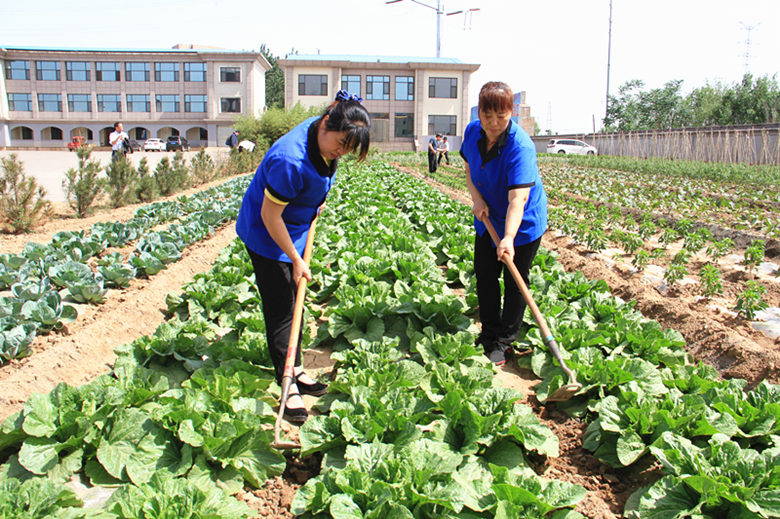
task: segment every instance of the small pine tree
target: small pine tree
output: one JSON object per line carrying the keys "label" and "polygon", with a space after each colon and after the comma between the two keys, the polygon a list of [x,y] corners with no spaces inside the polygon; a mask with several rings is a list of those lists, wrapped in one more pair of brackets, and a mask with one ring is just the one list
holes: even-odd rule
{"label": "small pine tree", "polygon": [[98,160],[90,160],[92,150],[92,146],[84,146],[76,149],[79,162],[78,169],[71,168],[65,173],[66,179],[63,184],[69,204],[75,211],[78,217],[83,218],[87,215],[91,206],[104,191],[105,180],[98,177],[103,168]]}
{"label": "small pine tree", "polygon": [[107,189],[111,202],[112,208],[117,208],[133,202],[136,198],[136,185],[138,181],[138,173],[128,158],[123,154],[118,160],[114,160],[106,168],[106,173],[108,178]]}
{"label": "small pine tree", "polygon": [[167,196],[175,193],[181,189],[186,183],[187,177],[187,166],[184,162],[183,155],[179,152],[175,152],[173,163],[166,157],[162,158],[156,167],[154,175],[159,193],[163,196]]}
{"label": "small pine tree", "polygon": [[158,194],[156,181],[155,177],[151,175],[146,157],[143,157],[140,161],[137,169],[138,175],[138,180],[136,184],[136,188],[135,195],[138,200],[144,202],[150,202],[156,198]]}
{"label": "small pine tree", "polygon": [[22,162],[18,160],[16,154],[12,154],[8,157],[1,159],[3,174],[0,178],[0,225],[14,233],[28,232],[42,224],[51,217],[52,209],[51,203],[45,199],[46,190],[37,184],[36,178],[25,176]]}
{"label": "small pine tree", "polygon": [[213,159],[203,150],[201,150],[192,158],[190,163],[192,174],[191,176],[193,185],[198,185],[206,183],[210,181],[214,178],[215,166]]}

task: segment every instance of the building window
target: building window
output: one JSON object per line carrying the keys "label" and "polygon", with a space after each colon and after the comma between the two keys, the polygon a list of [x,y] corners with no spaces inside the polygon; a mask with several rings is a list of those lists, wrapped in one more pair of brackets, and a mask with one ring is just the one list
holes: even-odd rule
{"label": "building window", "polygon": [[361,96],[361,75],[342,75],[341,88],[347,90],[349,93],[354,94]]}
{"label": "building window", "polygon": [[389,100],[390,96],[390,76],[366,76],[366,100]]}
{"label": "building window", "polygon": [[128,94],[126,98],[127,108],[127,112],[150,112],[150,96],[145,94]]}
{"label": "building window", "polygon": [[207,63],[198,63],[184,62],[184,82],[206,82]]}
{"label": "building window", "polygon": [[165,62],[155,62],[155,82],[175,82],[179,81],[179,63]]}
{"label": "building window", "polygon": [[241,113],[241,98],[221,98],[220,103],[221,108],[221,112],[226,113]]}
{"label": "building window", "polygon": [[68,106],[68,112],[92,112],[92,103],[90,94],[67,94]]}
{"label": "building window", "polygon": [[8,93],[9,111],[23,111],[32,112],[32,95],[28,93]]}
{"label": "building window", "polygon": [[126,81],[141,82],[150,80],[150,65],[146,62],[125,62],[125,75]]}
{"label": "building window", "polygon": [[59,141],[63,140],[63,133],[61,129],[57,127],[51,127],[42,129],[41,135],[42,139],[47,140],[55,140]]}
{"label": "building window", "polygon": [[66,62],[66,79],[69,81],[90,81],[90,62]]}
{"label": "building window", "polygon": [[121,112],[121,99],[119,94],[97,94],[97,108],[98,112]]}
{"label": "building window", "polygon": [[457,127],[456,125],[457,117],[453,115],[429,115],[428,124],[428,135],[435,135],[436,133],[452,135],[457,135]]}
{"label": "building window", "polygon": [[452,78],[430,77],[429,80],[429,98],[457,98],[457,78]]}
{"label": "building window", "polygon": [[394,132],[395,137],[413,137],[414,127],[414,115],[411,113],[395,113]]}
{"label": "building window", "polygon": [[414,76],[395,76],[395,100],[407,101],[405,100],[414,101]]}
{"label": "building window", "polygon": [[155,108],[157,112],[180,112],[180,100],[179,95],[156,95],[156,108]]}
{"label": "building window", "polygon": [[206,112],[207,100],[207,95],[185,95],[185,112],[193,112],[202,113]]}
{"label": "building window", "polygon": [[299,74],[298,79],[298,95],[327,96],[328,94],[328,79],[327,75]]}
{"label": "building window", "polygon": [[371,126],[370,127],[370,140],[373,142],[387,142],[389,139],[389,113],[370,113]]}
{"label": "building window", "polygon": [[62,112],[62,98],[60,94],[38,94],[38,112]]}
{"label": "building window", "polygon": [[30,80],[30,70],[28,61],[14,60],[16,61],[5,61],[5,76],[7,80]]}
{"label": "building window", "polygon": [[117,62],[96,62],[96,80],[109,82],[116,81],[120,81],[120,64]]}
{"label": "building window", "polygon": [[36,79],[46,81],[60,81],[60,62],[52,61],[36,61]]}
{"label": "building window", "polygon": [[239,67],[220,67],[220,82],[241,82],[241,72]]}

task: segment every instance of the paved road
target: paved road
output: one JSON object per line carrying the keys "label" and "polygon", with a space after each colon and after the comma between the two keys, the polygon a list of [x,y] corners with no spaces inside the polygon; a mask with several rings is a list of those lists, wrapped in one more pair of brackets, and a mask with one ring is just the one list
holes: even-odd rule
{"label": "paved road", "polygon": [[[67,169],[78,167],[78,159],[75,152],[58,150],[46,151],[24,150],[0,150],[0,157],[6,157],[12,154],[16,154],[23,164],[25,173],[36,178],[37,182],[46,189],[48,199],[53,202],[66,202],[66,197],[62,185]],[[132,162],[136,167],[142,157],[146,157],[151,171],[153,171],[160,159],[167,156],[172,160],[174,152],[145,152],[141,151],[129,155]],[[228,153],[227,148],[207,148],[206,150],[216,162],[221,158],[226,159]],[[111,151],[96,151],[91,155],[105,166],[110,162]],[[197,152],[184,152],[184,156],[188,161]]]}

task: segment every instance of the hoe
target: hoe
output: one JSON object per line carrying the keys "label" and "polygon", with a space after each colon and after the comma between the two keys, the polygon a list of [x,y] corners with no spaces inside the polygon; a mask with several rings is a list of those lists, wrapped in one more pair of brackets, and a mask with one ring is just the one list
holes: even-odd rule
{"label": "hoe", "polygon": [[[521,276],[517,268],[507,255],[503,255],[502,260],[508,268],[521,292],[538,325],[547,347],[551,350],[561,367],[568,377],[569,382],[561,387],[546,398],[545,402],[562,401],[568,400],[582,389],[582,384],[578,383],[574,372],[567,366],[543,316],[535,303],[527,286]],[[497,247],[500,240],[493,226],[488,217],[481,221],[484,223],[494,242]]]}

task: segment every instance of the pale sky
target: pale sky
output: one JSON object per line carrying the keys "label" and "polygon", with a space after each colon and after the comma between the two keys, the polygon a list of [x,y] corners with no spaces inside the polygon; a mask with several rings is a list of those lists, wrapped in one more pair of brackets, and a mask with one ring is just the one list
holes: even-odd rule
{"label": "pale sky", "polygon": [[[168,48],[177,43],[197,43],[237,50],[257,50],[264,42],[274,54],[282,56],[294,49],[303,54],[359,54],[405,56],[436,56],[436,11],[408,0],[386,6],[385,0],[164,0],[152,3],[44,0],[29,2],[0,0],[0,45],[24,46],[149,49]],[[600,128],[605,109],[609,0],[441,0],[444,12],[475,8],[468,27],[464,15],[442,16],[441,56],[482,65],[472,77],[469,104],[474,106],[480,85],[491,80],[505,81],[516,91],[525,90],[534,117],[542,130],[551,129],[554,133],[585,132]],[[780,0],[613,0],[610,93],[616,94],[619,86],[631,79],[642,79],[649,88],[661,87],[669,80],[682,79],[684,93],[717,80],[732,85],[745,73],[747,39],[750,35],[749,70],[756,76],[777,74],[780,67]],[[419,0],[434,7],[438,0]]]}

